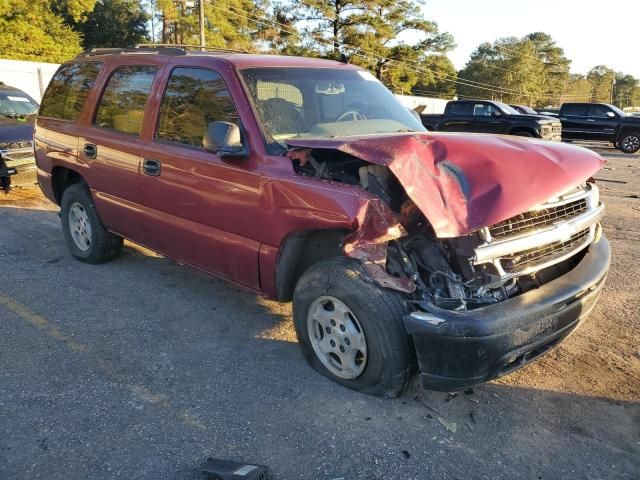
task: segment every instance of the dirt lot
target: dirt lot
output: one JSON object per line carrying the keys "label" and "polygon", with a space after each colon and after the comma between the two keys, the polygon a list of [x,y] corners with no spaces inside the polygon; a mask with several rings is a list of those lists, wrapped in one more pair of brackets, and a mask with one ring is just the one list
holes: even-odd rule
{"label": "dirt lot", "polygon": [[0,440],[0,479],[190,479],[203,478],[193,467],[208,456],[243,460],[270,465],[276,479],[470,479],[640,478],[640,267],[640,156],[626,156],[611,150],[600,150],[610,162],[597,177],[608,211],[604,225],[615,255],[604,294],[589,320],[569,339],[544,358],[507,377],[475,388],[472,394],[451,395],[424,391],[416,384],[404,398],[388,401],[353,393],[328,381],[308,368],[296,346],[289,306],[267,301],[214,278],[198,273],[129,243],[120,259],[102,266],[90,266],[72,260],[64,245],[55,206],[43,199],[37,189],[22,189],[0,198]]}

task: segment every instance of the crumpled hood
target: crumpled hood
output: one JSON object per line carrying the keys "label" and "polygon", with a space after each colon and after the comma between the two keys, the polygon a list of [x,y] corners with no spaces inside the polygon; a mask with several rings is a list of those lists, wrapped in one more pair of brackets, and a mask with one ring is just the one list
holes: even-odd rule
{"label": "crumpled hood", "polygon": [[316,149],[335,149],[371,163],[388,166],[429,221],[438,237],[457,237],[484,226],[489,226],[521,213],[583,182],[594,175],[606,163],[601,156],[589,150],[560,143],[517,137],[485,135],[437,133],[408,133],[329,139],[292,139],[287,142],[289,146]]}

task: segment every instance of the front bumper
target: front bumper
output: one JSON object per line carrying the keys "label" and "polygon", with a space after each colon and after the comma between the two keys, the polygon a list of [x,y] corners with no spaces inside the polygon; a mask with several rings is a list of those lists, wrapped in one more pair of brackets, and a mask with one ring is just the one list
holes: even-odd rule
{"label": "front bumper", "polygon": [[423,384],[428,389],[447,391],[461,390],[469,386],[496,378],[511,372],[547,352],[570,334],[590,313],[601,291],[609,268],[611,253],[609,244],[604,236],[596,243],[592,244],[580,263],[568,273],[536,289],[499,303],[469,311],[460,312],[434,308],[431,313],[413,312],[404,318],[406,329],[413,337]]}

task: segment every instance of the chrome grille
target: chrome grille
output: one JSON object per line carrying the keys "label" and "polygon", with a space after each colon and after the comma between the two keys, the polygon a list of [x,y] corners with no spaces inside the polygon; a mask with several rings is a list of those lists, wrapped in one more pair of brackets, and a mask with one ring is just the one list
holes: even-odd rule
{"label": "chrome grille", "polygon": [[29,148],[33,147],[33,142],[29,141],[20,141],[16,142],[10,142],[0,143],[0,150],[9,150],[18,149]]}
{"label": "chrome grille", "polygon": [[477,265],[492,264],[499,278],[498,283],[523,275],[530,274],[565,260],[587,247],[592,242],[599,238],[599,222],[604,212],[604,206],[599,200],[599,193],[596,184],[589,183],[570,190],[526,212],[494,225],[480,230],[481,243],[474,249],[473,263]]}
{"label": "chrome grille", "polygon": [[505,272],[510,273],[514,273],[525,267],[529,268],[539,263],[550,261],[557,257],[563,256],[567,253],[575,250],[590,240],[590,229],[586,229],[571,236],[568,240],[563,242],[559,241],[513,254],[505,256],[500,259],[501,264]]}
{"label": "chrome grille", "polygon": [[585,212],[587,209],[587,203],[585,197],[572,202],[552,207],[526,212],[489,227],[489,231],[492,237],[497,238],[513,235],[537,229],[543,226],[552,225],[557,222],[566,220]]}

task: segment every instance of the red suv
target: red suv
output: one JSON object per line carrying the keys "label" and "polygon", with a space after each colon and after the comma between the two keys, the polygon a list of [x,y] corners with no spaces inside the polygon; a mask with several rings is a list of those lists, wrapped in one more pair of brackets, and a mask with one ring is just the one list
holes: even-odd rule
{"label": "red suv", "polygon": [[355,66],[317,59],[149,48],[126,50],[95,50],[62,65],[44,95],[34,133],[39,183],[46,196],[61,206],[62,228],[72,256],[94,265],[116,257],[126,238],[178,260],[282,301],[293,300],[294,323],[303,352],[312,367],[346,387],[376,395],[399,396],[419,369],[425,387],[450,391],[498,377],[534,359],[564,339],[590,312],[605,280],[611,251],[598,223],[604,211],[592,176],[604,165],[601,157],[586,149],[525,138],[487,135],[427,133],[418,120],[372,75]]}

